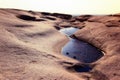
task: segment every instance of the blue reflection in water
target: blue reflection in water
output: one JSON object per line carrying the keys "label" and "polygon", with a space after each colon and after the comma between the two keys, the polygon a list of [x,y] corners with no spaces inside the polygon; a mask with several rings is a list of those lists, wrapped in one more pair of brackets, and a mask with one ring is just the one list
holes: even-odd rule
{"label": "blue reflection in water", "polygon": [[80,72],[88,72],[92,70],[92,69],[93,68],[88,65],[78,66],[80,65],[75,65],[74,68],[75,71]]}
{"label": "blue reflection in water", "polygon": [[79,31],[79,29],[71,27],[69,28],[61,29],[60,32],[64,34],[69,38],[69,42],[62,48],[61,53],[66,56],[73,58],[82,62],[89,63],[93,62],[97,60],[103,56],[103,53],[95,47],[93,46],[88,43],[75,39],[68,37],[77,31],[78,29]]}

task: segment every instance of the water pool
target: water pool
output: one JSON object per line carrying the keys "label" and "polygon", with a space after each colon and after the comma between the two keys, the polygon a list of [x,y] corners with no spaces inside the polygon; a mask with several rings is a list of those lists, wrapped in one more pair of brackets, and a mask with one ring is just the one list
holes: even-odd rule
{"label": "water pool", "polygon": [[61,53],[64,55],[69,57],[80,61],[80,62],[89,63],[94,62],[101,58],[103,55],[103,53],[97,48],[86,42],[78,40],[78,39],[71,38],[70,36],[75,33],[75,32],[79,30],[80,29],[71,27],[69,28],[65,28],[60,30],[61,33],[65,35],[69,38],[69,42],[65,44],[66,45],[62,47]]}

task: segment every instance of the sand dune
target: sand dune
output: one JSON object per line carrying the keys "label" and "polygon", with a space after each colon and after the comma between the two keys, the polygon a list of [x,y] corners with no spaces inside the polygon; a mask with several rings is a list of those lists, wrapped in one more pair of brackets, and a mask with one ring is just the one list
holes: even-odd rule
{"label": "sand dune", "polygon": [[[21,10],[13,9],[0,9],[0,80],[119,80],[120,76],[120,67],[119,60],[120,62],[119,56],[120,48],[119,43],[120,34],[119,36],[120,31],[119,22],[120,19],[119,14],[115,15],[103,16],[88,16],[90,15],[83,16],[73,17],[70,15],[65,14],[37,12]],[[81,40],[91,43],[91,44],[105,52],[105,56],[100,59],[94,63],[87,64],[79,62],[70,58],[64,56],[60,54],[61,49],[65,44],[65,43],[69,40],[56,29],[58,29],[66,27],[70,27],[69,26],[77,27],[81,29],[72,36],[75,37]],[[89,68],[89,70],[85,70]]]}
{"label": "sand dune", "polygon": [[[53,47],[58,42],[59,42],[64,39],[64,35],[63,37],[53,26],[55,24],[52,24],[60,21],[57,17],[55,21],[43,18],[44,21],[37,21],[42,17],[40,13],[36,15],[34,15],[29,12],[20,10],[21,11],[13,10],[7,10],[1,9],[0,12],[0,19],[1,17],[0,24],[0,68],[0,80],[8,80],[6,79],[13,80],[70,80],[79,79],[79,77],[69,72],[62,67],[60,63],[66,60],[58,53],[56,54]],[[20,18],[19,17],[17,17],[22,15],[27,15],[28,19],[29,20]],[[39,19],[37,20],[32,20],[31,16],[37,18]],[[25,18],[27,17],[25,16],[21,16]]]}

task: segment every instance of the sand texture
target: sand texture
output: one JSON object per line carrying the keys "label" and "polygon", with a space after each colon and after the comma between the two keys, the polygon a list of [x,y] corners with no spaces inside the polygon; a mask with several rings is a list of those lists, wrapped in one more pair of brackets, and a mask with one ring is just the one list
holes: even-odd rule
{"label": "sand texture", "polygon": [[[120,14],[112,15],[96,16],[90,15],[74,16],[66,14],[53,13],[41,12],[28,11],[15,9],[0,9],[0,80],[120,80],[120,26]],[[68,41],[67,37],[66,36],[61,34],[58,30],[62,28],[68,27],[72,27],[70,26],[79,28],[79,30],[74,34],[70,37],[77,38],[78,40],[82,40],[89,43],[104,52],[104,56],[95,62],[93,63],[86,64],[65,56],[61,54],[61,49]],[[85,70],[88,69],[89,67],[89,70]]]}

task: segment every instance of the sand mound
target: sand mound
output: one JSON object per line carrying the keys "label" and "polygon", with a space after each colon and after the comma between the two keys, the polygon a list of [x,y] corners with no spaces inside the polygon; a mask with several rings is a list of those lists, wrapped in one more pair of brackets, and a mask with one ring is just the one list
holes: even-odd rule
{"label": "sand mound", "polygon": [[27,11],[21,11],[23,10],[16,11],[18,10],[1,9],[0,12],[0,19],[1,17],[0,24],[0,80],[8,80],[6,79],[13,80],[61,80],[59,79],[66,80],[71,80],[78,79],[80,78],[75,75],[74,75],[63,68],[59,62],[60,61],[64,60],[60,54],[55,54],[55,52],[52,46],[64,39],[64,35],[63,37],[53,26],[54,25],[53,23],[59,22],[57,17],[56,20],[50,20],[52,19],[46,20],[48,19],[44,18],[45,22],[41,22],[35,19],[39,19],[46,16],[39,17],[43,14],[38,13],[40,14],[38,15],[34,15]]}
{"label": "sand mound", "polygon": [[[98,70],[105,75],[111,80],[115,80],[120,78],[119,73],[120,71],[117,70],[120,68],[119,60],[120,61],[119,55],[120,51],[120,44],[119,39],[120,41],[120,34],[119,36],[120,32],[119,21],[120,17],[119,17],[112,15],[110,16],[97,16],[91,17],[87,20],[84,23],[85,27],[80,30],[74,34],[75,37],[81,40],[87,41],[88,42],[92,44],[102,50],[105,54],[105,55],[100,61],[96,62],[100,64],[98,65],[94,68],[94,70]],[[98,79],[96,80],[100,79],[96,77]]]}

